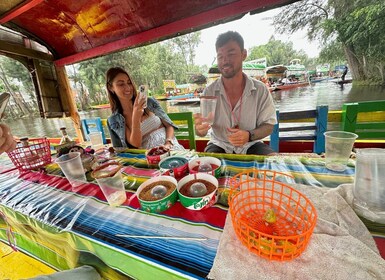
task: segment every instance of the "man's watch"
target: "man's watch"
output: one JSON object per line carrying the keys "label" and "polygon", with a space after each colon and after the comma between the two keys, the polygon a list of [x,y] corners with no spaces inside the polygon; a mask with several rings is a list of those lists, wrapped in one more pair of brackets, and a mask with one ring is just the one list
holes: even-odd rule
{"label": "man's watch", "polygon": [[255,134],[254,130],[248,130],[249,134],[249,142],[254,141]]}
{"label": "man's watch", "polygon": [[168,138],[164,141],[167,143],[168,142],[172,145],[170,146],[174,146],[174,142],[172,138]]}

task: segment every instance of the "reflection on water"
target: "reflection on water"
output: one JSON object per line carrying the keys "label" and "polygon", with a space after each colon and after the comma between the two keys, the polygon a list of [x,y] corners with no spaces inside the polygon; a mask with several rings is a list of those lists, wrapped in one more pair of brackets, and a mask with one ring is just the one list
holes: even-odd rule
{"label": "reflection on water", "polygon": [[[318,83],[313,86],[305,87],[282,91],[277,91],[272,93],[277,108],[281,111],[292,111],[313,109],[318,105],[328,105],[330,110],[340,110],[343,103],[376,100],[385,100],[385,88],[377,87],[360,87],[352,88],[351,84],[341,86],[329,81],[330,82]],[[72,137],[77,137],[74,129],[71,118],[55,119],[42,119],[38,117],[37,118],[8,120],[5,121],[11,128],[14,135],[20,136],[39,137],[45,136],[50,137],[61,137],[60,127],[66,126],[68,134]],[[161,101],[161,106],[168,112],[175,112],[190,111],[196,114],[200,110],[199,105],[171,105],[169,102]],[[81,118],[99,117],[103,118],[107,118],[111,113],[110,109],[102,109],[85,112],[79,112]],[[109,137],[108,130],[106,129],[107,138]]]}

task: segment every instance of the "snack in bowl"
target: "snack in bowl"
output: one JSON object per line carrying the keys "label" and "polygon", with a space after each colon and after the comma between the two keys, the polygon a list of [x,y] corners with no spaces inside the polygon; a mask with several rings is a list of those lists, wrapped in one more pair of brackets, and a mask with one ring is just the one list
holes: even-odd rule
{"label": "snack in bowl", "polygon": [[214,157],[199,157],[189,162],[189,173],[192,174],[200,172],[209,174],[214,176],[218,178],[220,176],[221,172],[221,161],[218,159]]}
{"label": "snack in bowl", "polygon": [[152,167],[157,167],[157,166],[161,160],[169,156],[170,154],[169,150],[162,146],[158,146],[156,147],[155,147],[146,151],[146,157],[148,165]]}
{"label": "snack in bowl", "polygon": [[218,180],[214,176],[204,173],[197,173],[188,175],[181,179],[178,184],[178,191],[181,204],[185,207],[192,210],[199,210],[207,208],[214,204],[217,200]]}
{"label": "snack in bowl", "polygon": [[179,156],[171,156],[161,160],[159,163],[160,170],[163,175],[168,175],[174,177],[178,180],[184,177],[188,172],[188,161],[186,158]]}
{"label": "snack in bowl", "polygon": [[140,203],[142,209],[148,212],[162,212],[166,210],[172,206],[176,202],[177,198],[177,192],[176,190],[177,182],[175,178],[168,176],[159,176],[150,179],[141,184],[137,190],[136,194]]}

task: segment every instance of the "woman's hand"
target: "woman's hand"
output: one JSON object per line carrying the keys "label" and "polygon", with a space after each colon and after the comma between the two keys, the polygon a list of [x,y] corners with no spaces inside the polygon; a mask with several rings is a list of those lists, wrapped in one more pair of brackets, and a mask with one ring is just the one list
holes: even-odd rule
{"label": "woman's hand", "polygon": [[201,137],[206,136],[208,132],[208,131],[211,127],[212,126],[208,123],[203,123],[204,119],[200,113],[197,113],[192,116],[194,116],[195,128],[196,134]]}
{"label": "woman's hand", "polygon": [[139,94],[137,94],[134,102],[133,111],[133,119],[139,119],[139,122],[144,112],[144,108],[143,107],[145,103],[146,100],[140,98]]}
{"label": "woman's hand", "polygon": [[170,143],[168,142],[164,144],[163,147],[168,151],[172,149],[173,145]]}
{"label": "woman's hand", "polygon": [[0,153],[6,152],[10,152],[14,150],[16,146],[16,142],[13,137],[8,126],[4,124],[0,124]]}

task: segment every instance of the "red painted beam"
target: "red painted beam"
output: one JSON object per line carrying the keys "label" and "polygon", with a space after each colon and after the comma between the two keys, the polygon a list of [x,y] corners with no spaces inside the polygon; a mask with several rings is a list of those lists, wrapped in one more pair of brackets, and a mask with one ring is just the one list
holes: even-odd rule
{"label": "red painted beam", "polygon": [[191,32],[196,30],[211,23],[215,25],[216,21],[220,21],[232,17],[246,13],[250,11],[267,7],[282,5],[289,2],[293,2],[293,0],[283,0],[279,1],[275,0],[258,1],[254,0],[241,0],[214,9],[209,11],[205,12],[165,25],[134,35],[100,46],[72,55],[56,60],[55,63],[58,66],[62,66],[75,63],[124,49],[142,44],[151,41],[156,41],[162,38],[168,37],[177,33],[187,31]]}
{"label": "red painted beam", "polygon": [[13,9],[6,13],[1,17],[0,18],[0,24],[6,23],[7,22],[18,16],[23,13],[29,10],[46,0],[28,0],[30,1],[26,1],[26,3],[22,3],[22,4],[17,6]]}

